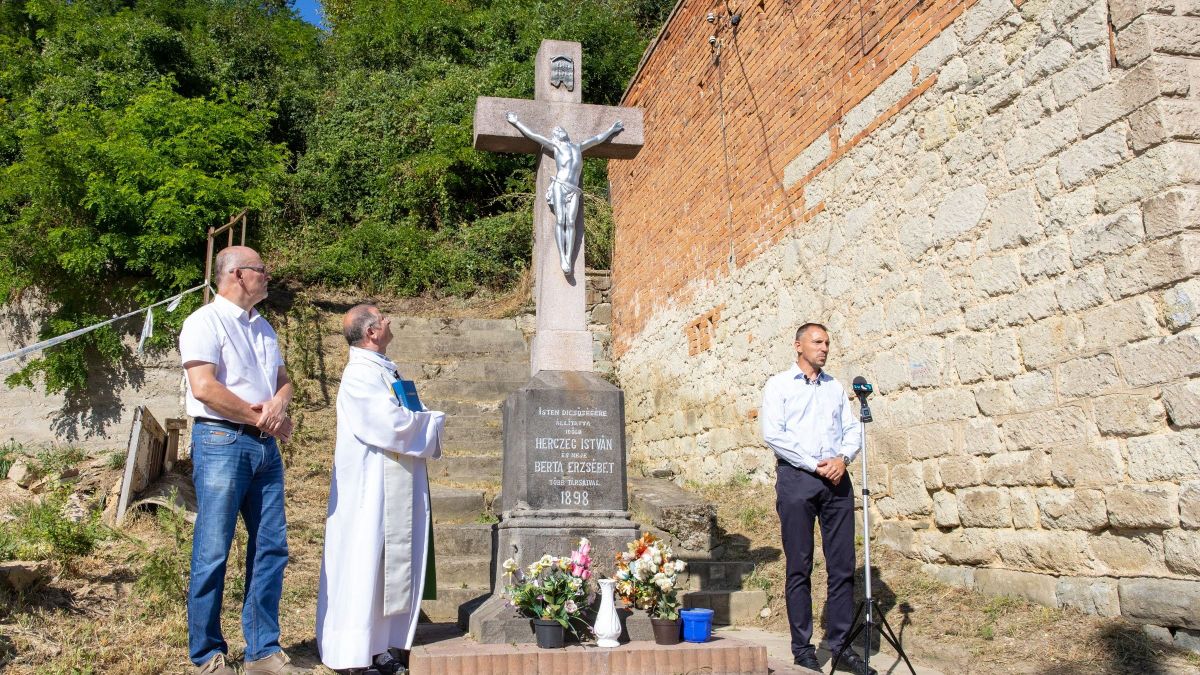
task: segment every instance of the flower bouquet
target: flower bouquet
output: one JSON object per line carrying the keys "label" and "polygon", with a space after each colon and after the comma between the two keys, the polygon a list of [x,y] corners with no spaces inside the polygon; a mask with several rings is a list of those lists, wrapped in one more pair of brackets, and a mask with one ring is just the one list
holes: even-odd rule
{"label": "flower bouquet", "polygon": [[[579,639],[581,626],[586,633],[587,627],[582,615],[593,599],[588,582],[591,576],[590,543],[583,537],[578,548],[565,558],[555,557],[546,554],[523,569],[511,558],[504,561],[503,567],[508,579],[504,592],[509,602],[521,615],[533,619],[539,646],[562,646],[563,631],[569,631]],[[551,634],[557,623],[557,639]],[[543,635],[548,636],[548,643],[543,645]]]}
{"label": "flower bouquet", "polygon": [[655,627],[656,641],[662,644],[673,644],[679,641],[679,602],[676,588],[677,574],[685,569],[686,562],[674,558],[671,548],[648,532],[627,545],[627,551],[616,554],[616,586],[618,594],[626,603],[647,611]]}

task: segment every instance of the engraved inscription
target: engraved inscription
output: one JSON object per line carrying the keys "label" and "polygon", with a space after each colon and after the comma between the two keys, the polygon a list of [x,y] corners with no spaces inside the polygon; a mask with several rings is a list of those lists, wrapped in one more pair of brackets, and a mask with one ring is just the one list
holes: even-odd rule
{"label": "engraved inscription", "polygon": [[[592,509],[621,508],[619,482],[623,477],[622,467],[617,464],[621,457],[619,419],[604,408],[555,406],[542,406],[535,407],[536,431],[529,439],[529,471],[531,506],[547,508],[588,508]],[[540,483],[544,487],[540,490],[533,486]],[[615,496],[618,503],[612,503]]]}

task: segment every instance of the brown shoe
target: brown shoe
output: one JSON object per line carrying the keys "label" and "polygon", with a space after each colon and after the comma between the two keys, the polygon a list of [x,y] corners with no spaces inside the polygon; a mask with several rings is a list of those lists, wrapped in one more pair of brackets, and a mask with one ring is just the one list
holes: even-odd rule
{"label": "brown shoe", "polygon": [[244,662],[244,675],[296,675],[310,673],[310,669],[305,669],[290,665],[290,659],[284,652],[280,651],[258,660]]}
{"label": "brown shoe", "polygon": [[194,671],[195,675],[235,675],[235,670],[226,663],[226,658],[225,654],[218,652],[207,662],[201,665],[195,666]]}

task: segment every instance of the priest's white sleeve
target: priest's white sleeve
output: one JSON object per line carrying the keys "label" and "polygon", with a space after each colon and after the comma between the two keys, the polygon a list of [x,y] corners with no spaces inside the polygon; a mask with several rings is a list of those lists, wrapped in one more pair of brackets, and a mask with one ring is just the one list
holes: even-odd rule
{"label": "priest's white sleeve", "polygon": [[351,364],[347,368],[342,380],[340,393],[348,396],[346,412],[355,417],[348,426],[358,441],[367,446],[409,456],[435,459],[440,457],[445,414],[437,411],[413,412],[399,405],[388,381],[370,366]]}

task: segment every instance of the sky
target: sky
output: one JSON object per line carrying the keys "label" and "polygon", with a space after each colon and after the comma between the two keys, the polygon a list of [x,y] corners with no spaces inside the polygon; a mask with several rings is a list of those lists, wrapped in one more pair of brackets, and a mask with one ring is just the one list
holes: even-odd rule
{"label": "sky", "polygon": [[320,0],[295,0],[294,5],[295,9],[302,19],[321,28],[325,28],[320,15]]}

